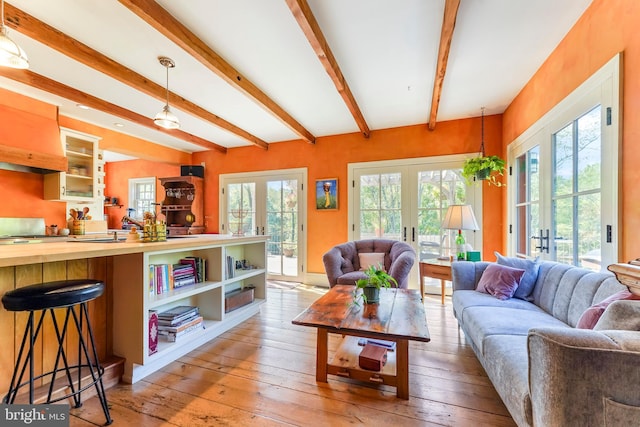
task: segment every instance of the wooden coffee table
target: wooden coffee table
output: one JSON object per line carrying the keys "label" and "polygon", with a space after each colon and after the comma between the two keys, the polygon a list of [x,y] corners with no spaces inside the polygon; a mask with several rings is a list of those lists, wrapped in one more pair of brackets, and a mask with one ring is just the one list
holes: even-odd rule
{"label": "wooden coffee table", "polygon": [[[430,341],[424,308],[418,291],[405,289],[382,289],[380,295],[380,303],[356,306],[350,305],[354,286],[336,285],[292,321],[292,324],[317,327],[316,382],[326,382],[329,374],[397,387],[397,398],[409,399],[408,341],[412,340],[426,342]],[[396,350],[388,353],[387,365],[379,372],[360,369],[358,365],[359,352],[363,347],[357,345],[358,337],[381,339],[396,342]],[[328,363],[328,333],[341,334],[345,336],[331,363]]]}

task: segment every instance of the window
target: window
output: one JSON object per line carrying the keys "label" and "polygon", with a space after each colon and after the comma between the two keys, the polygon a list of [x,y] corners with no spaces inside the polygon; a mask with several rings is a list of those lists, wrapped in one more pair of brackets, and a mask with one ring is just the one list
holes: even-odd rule
{"label": "window", "polygon": [[129,208],[134,210],[129,212],[129,216],[135,219],[143,219],[144,212],[155,212],[156,194],[155,188],[156,182],[155,177],[150,177],[148,178],[139,178],[129,179]]}
{"label": "window", "polygon": [[509,253],[522,257],[535,257],[583,267],[598,271],[618,261],[618,151],[621,127],[619,110],[620,64],[618,55],[549,112],[509,146],[509,163],[511,167],[509,193],[509,215],[512,232],[509,239]]}

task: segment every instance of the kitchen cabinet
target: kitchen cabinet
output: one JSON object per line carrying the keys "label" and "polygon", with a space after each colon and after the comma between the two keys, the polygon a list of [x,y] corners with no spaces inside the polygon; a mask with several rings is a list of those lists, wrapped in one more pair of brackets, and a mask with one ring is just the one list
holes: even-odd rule
{"label": "kitchen cabinet", "polygon": [[96,198],[101,198],[104,187],[104,162],[100,157],[98,147],[99,138],[86,134],[67,129],[61,128],[61,141],[64,153],[68,161],[68,171],[48,174],[44,176],[44,199],[77,202],[94,203]]}
{"label": "kitchen cabinet", "polygon": [[167,230],[170,235],[200,234],[204,232],[203,186],[204,179],[196,176],[182,176],[176,177],[159,178],[161,183],[165,189],[165,198],[161,206],[161,211],[166,217]]}
{"label": "kitchen cabinet", "polygon": [[[143,253],[115,256],[113,260],[113,280],[114,288],[113,311],[113,353],[126,359],[123,381],[134,383],[256,314],[267,298],[266,283],[266,236],[237,238],[220,236],[215,239],[207,235],[174,239],[172,243],[179,241],[194,242],[188,247],[161,249],[167,243],[153,244]],[[149,337],[150,329],[149,320],[153,312],[162,312],[178,306],[197,306],[205,327],[185,335],[175,342],[159,339],[155,353],[149,350]],[[198,257],[205,260],[205,281],[196,284],[168,290],[160,294],[150,291],[151,272],[149,266],[179,263],[184,257]],[[227,313],[225,309],[225,295],[238,290],[253,287],[254,300]],[[235,269],[235,263],[229,263],[230,259],[240,261],[241,269]]]}

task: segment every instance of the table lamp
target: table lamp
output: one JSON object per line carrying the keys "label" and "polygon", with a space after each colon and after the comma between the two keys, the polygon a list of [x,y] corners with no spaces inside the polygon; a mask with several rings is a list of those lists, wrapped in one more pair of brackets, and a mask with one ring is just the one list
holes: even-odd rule
{"label": "table lamp", "polygon": [[469,205],[450,205],[445,215],[442,225],[444,229],[458,229],[458,234],[456,238],[456,244],[457,260],[464,260],[466,257],[465,241],[461,230],[478,230],[479,228],[471,206]]}

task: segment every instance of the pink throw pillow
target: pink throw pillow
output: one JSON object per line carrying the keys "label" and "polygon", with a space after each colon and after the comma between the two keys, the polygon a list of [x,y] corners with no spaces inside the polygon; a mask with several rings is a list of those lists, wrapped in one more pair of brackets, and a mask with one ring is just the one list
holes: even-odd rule
{"label": "pink throw pillow", "polygon": [[590,307],[582,314],[576,325],[576,328],[583,329],[593,329],[596,324],[608,306],[613,302],[619,300],[640,300],[640,296],[632,293],[626,289],[612,295],[601,302]]}
{"label": "pink throw pillow", "polygon": [[478,283],[476,290],[480,292],[491,294],[497,298],[503,300],[510,299],[514,294],[526,270],[506,266],[498,264],[490,264],[483,273]]}

